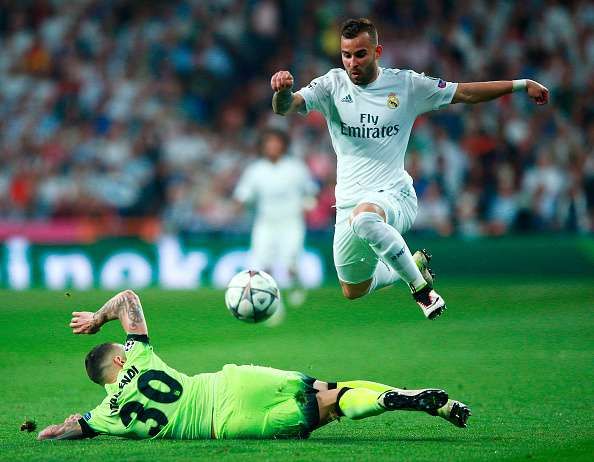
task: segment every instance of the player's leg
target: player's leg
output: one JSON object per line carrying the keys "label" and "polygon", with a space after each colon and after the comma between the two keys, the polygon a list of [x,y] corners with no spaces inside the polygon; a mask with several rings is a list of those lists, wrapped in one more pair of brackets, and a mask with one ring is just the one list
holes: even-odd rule
{"label": "player's leg", "polygon": [[429,263],[432,257],[429,251],[424,249],[416,251],[413,255],[413,258],[425,280],[430,288],[433,288],[433,281],[435,277],[435,273],[433,271],[429,266]]}
{"label": "player's leg", "polygon": [[318,401],[320,421],[320,426],[343,416],[353,420],[358,420],[382,414],[388,411],[400,410],[405,411],[422,411],[434,415],[448,402],[448,396],[445,391],[438,389],[406,390],[394,388],[381,392],[367,388],[355,388],[344,387],[317,392],[316,396]]}
{"label": "player's leg", "polygon": [[334,388],[332,383],[318,381],[313,385],[320,390],[317,395],[319,408],[320,426],[328,423],[342,416],[355,420],[366,418],[381,414],[387,411],[399,410],[414,411],[422,411],[434,416],[438,416],[459,427],[464,428],[471,413],[469,408],[461,402],[449,399],[444,390],[434,389],[406,390],[374,382],[357,380],[358,381],[338,382],[338,384],[350,384],[354,387],[341,386]]}
{"label": "player's leg", "polygon": [[376,254],[400,276],[410,287],[413,292],[420,290],[427,284],[418,268],[406,243],[400,233],[386,222],[386,212],[378,205],[367,202],[361,202],[353,211],[350,219],[351,227],[355,235],[368,244]]}
{"label": "player's leg", "polygon": [[290,305],[295,306],[301,306],[305,302],[306,294],[305,290],[299,281],[298,266],[299,260],[302,255],[304,250],[305,232],[305,223],[302,221],[293,223],[288,229],[283,239],[283,245],[280,249],[280,253],[279,258],[283,265],[287,269],[288,275],[288,295],[287,299]]}
{"label": "player's leg", "polygon": [[363,380],[356,380],[333,382],[325,382],[318,380],[316,380],[313,385],[316,390],[321,391],[331,390],[343,388],[345,387],[350,388],[366,388],[375,391],[380,392],[384,392],[389,390],[396,389],[393,386],[371,381]]}
{"label": "player's leg", "polygon": [[[250,256],[248,263],[250,268],[264,271],[270,274],[274,268],[275,258],[279,248],[283,243],[277,239],[274,227],[267,223],[256,222],[253,226],[251,240]],[[287,315],[281,298],[278,308],[274,314],[267,320],[263,324],[269,327],[275,327],[281,324]]]}
{"label": "player's leg", "polygon": [[395,410],[407,410],[422,411],[436,415],[443,406],[447,404],[447,394],[442,390],[435,389],[413,390],[404,390],[383,385],[366,381],[351,381],[351,385],[363,384],[369,387],[379,387],[381,391],[363,387],[345,387],[330,389],[327,382],[315,380],[300,373],[256,366],[243,366],[227,365],[223,368],[220,386],[224,392],[223,399],[219,400],[225,406],[215,409],[216,434],[217,438],[284,438],[305,437],[313,430],[341,416],[357,420]]}
{"label": "player's leg", "polygon": [[399,230],[406,231],[414,219],[409,216],[416,214],[416,198],[413,207],[404,201],[408,196],[401,200],[397,200],[388,193],[372,193],[368,199],[358,204],[351,213],[350,222],[353,233],[364,242],[409,285],[414,298],[426,317],[433,319],[441,314],[445,308],[445,302],[432,288],[421,272],[418,265],[410,251]]}
{"label": "player's leg", "polygon": [[428,413],[431,415],[440,417],[460,428],[466,428],[469,417],[472,415],[470,408],[462,402],[456,400],[448,399],[447,403],[436,411]]}
{"label": "player's leg", "polygon": [[251,238],[251,242],[248,260],[248,265],[250,269],[261,270],[268,272],[272,271],[274,260],[275,248],[274,233],[270,226],[265,223],[255,222],[252,229]]}
{"label": "player's leg", "polygon": [[353,234],[349,220],[349,214],[344,211],[338,211],[333,243],[333,254],[335,266],[343,294],[347,299],[356,299],[381,288],[394,284],[399,278],[396,272],[390,267],[381,261],[369,245]]}
{"label": "player's leg", "polygon": [[381,260],[379,260],[374,271],[372,278],[359,283],[348,283],[339,279],[343,293],[346,298],[353,299],[359,298],[388,286],[392,285],[400,279],[397,273],[390,267]]}
{"label": "player's leg", "polygon": [[240,366],[229,364],[223,367],[220,385],[221,395],[218,401],[222,405],[215,408],[216,438],[300,438],[307,437],[311,431],[319,426],[318,406],[316,396],[318,391],[313,387],[314,379],[296,371],[286,371],[262,366]]}
{"label": "player's leg", "polygon": [[[371,278],[359,283],[349,283],[339,279],[339,281],[344,297],[351,299],[356,299],[381,289],[395,284],[400,278],[396,271],[380,259]],[[434,273],[429,267],[428,263],[431,257],[425,249],[421,251],[417,251],[413,254],[413,258],[429,287],[432,288],[433,284]]]}
{"label": "player's leg", "polygon": [[[349,413],[356,415],[355,420],[384,412],[378,404],[378,399],[379,395],[387,391],[395,389],[394,387],[374,382],[362,380],[356,380],[340,382],[325,382],[316,380],[313,385],[315,389],[319,391],[317,395],[320,415],[320,422],[322,426],[346,414],[336,406],[342,390],[361,389],[365,391],[352,393],[349,397],[349,403],[343,403],[343,406],[350,406]],[[359,412],[352,412],[353,406],[357,406]]]}

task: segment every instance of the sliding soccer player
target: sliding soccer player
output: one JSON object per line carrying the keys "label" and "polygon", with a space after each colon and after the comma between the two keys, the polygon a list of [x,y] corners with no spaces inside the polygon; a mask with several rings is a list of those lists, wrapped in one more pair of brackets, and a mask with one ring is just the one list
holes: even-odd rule
{"label": "sliding soccer player", "polygon": [[106,322],[118,319],[128,335],[125,345],[104,343],[93,348],[86,358],[85,367],[90,379],[106,389],[107,396],[98,406],[82,415],[73,414],[60,424],[50,425],[39,433],[38,440],[75,439],[105,435],[135,438],[201,439],[261,438],[305,438],[314,430],[342,416],[357,420],[395,410],[421,411],[441,417],[459,427],[465,427],[471,410],[463,403],[449,399],[445,391],[438,389],[405,390],[369,381],[356,381],[332,383],[320,381],[301,373],[256,366],[225,365],[221,371],[188,376],[168,366],[154,353],[148,337],[148,330],[140,300],[132,290],[125,290],[112,298],[96,312],[74,312],[70,325],[74,334],[96,334]]}
{"label": "sliding soccer player", "polygon": [[446,307],[445,300],[433,289],[428,267],[429,254],[418,253],[413,256],[402,236],[413,224],[417,211],[417,200],[411,177],[404,169],[404,158],[414,121],[421,114],[457,103],[472,104],[491,100],[516,91],[523,91],[538,104],[547,104],[549,92],[543,85],[531,80],[454,83],[406,70],[383,68],[378,65],[382,52],[375,26],[367,19],[348,19],[341,27],[341,52],[344,69],[333,69],[293,94],[293,76],[283,69],[271,77],[273,111],[279,114],[321,112],[325,117],[337,160],[336,208],[337,214],[333,248],[335,267],[345,296],[350,299],[359,298],[380,288],[394,284],[399,278],[407,283],[415,300],[428,319],[435,319]]}

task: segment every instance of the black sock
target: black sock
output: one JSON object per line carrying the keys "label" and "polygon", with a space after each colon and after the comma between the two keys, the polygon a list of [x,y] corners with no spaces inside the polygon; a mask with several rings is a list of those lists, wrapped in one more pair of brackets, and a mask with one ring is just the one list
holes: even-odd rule
{"label": "black sock", "polygon": [[351,390],[351,388],[347,387],[342,387],[338,393],[336,400],[335,406],[336,412],[338,416],[343,416],[345,415],[341,409],[339,403],[341,397],[349,390]]}

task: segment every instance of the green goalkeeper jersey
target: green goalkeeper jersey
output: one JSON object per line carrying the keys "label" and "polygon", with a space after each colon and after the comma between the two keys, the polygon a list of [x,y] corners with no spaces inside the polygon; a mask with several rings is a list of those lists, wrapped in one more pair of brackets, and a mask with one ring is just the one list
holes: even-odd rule
{"label": "green goalkeeper jersey", "polygon": [[147,336],[132,335],[128,336],[125,348],[127,360],[115,383],[105,385],[107,396],[96,408],[88,412],[79,421],[86,437],[101,434],[106,434],[131,438],[161,438],[188,439],[211,438],[215,389],[221,373],[204,373],[190,377],[168,366],[154,353]]}

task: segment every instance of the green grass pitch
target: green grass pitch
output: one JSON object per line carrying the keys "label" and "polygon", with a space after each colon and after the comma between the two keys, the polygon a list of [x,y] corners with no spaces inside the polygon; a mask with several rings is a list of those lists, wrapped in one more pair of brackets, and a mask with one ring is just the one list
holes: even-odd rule
{"label": "green grass pitch", "polygon": [[324,461],[436,460],[445,461],[498,460],[591,460],[594,453],[593,399],[594,369],[594,290],[591,279],[560,279],[519,283],[511,279],[441,279],[438,285],[450,309],[434,323],[425,320],[402,285],[354,302],[342,299],[337,287],[312,291],[305,306],[290,310],[286,322],[277,329],[237,322],[224,309],[221,291],[169,292],[154,290],[140,291],[154,349],[168,364],[189,374],[217,370],[225,363],[251,363],[298,370],[325,380],[366,378],[404,387],[438,386],[471,406],[473,413],[468,430],[458,429],[444,421],[423,414],[396,412],[357,422],[342,419],[314,433],[308,441],[133,441],[104,437],[81,441],[37,442],[34,433],[19,432],[19,426],[26,417],[35,419],[40,427],[60,421],[73,412],[84,412],[100,402],[104,391],[86,379],[82,358],[94,343],[124,339],[118,323],[114,321],[95,336],[74,337],[68,329],[69,314],[76,309],[96,309],[107,299],[109,292],[73,293],[71,297],[48,291],[1,292],[0,327],[0,389],[3,395],[0,416],[0,460],[52,461],[77,460],[128,461],[237,460],[246,461],[283,460]]}

